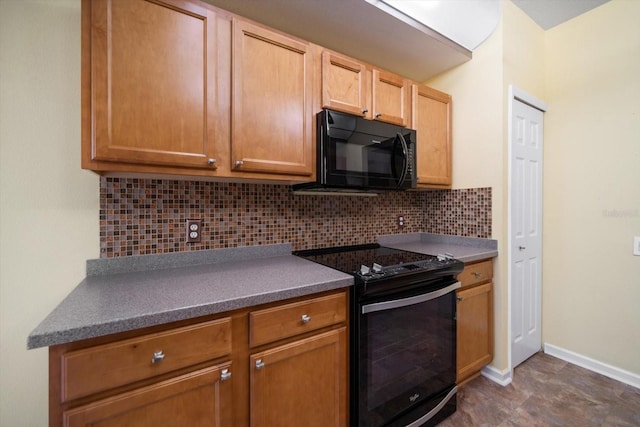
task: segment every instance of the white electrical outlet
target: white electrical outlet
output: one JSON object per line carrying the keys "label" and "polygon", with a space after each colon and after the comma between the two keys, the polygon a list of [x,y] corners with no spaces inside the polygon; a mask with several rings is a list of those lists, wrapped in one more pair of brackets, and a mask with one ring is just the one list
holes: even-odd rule
{"label": "white electrical outlet", "polygon": [[635,236],[633,242],[633,255],[640,256],[640,236]]}

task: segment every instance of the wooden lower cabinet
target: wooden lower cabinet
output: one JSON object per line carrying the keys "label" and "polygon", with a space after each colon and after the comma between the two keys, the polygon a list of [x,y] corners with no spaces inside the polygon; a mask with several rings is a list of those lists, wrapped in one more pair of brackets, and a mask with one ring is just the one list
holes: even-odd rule
{"label": "wooden lower cabinet", "polygon": [[458,277],[463,286],[457,291],[457,380],[458,385],[479,375],[482,368],[493,360],[493,322],[492,261],[488,261],[467,265],[464,270]]}
{"label": "wooden lower cabinet", "polygon": [[232,425],[231,381],[225,379],[230,371],[230,364],[208,368],[167,380],[72,409],[63,413],[63,426],[75,427],[93,426],[116,427],[131,426],[140,427],[175,426],[211,426],[220,427]]}
{"label": "wooden lower cabinet", "polygon": [[49,426],[54,427],[102,426],[107,427],[258,426],[347,426],[348,398],[347,291],[341,290],[238,310],[204,318],[54,346],[49,349]]}
{"label": "wooden lower cabinet", "polygon": [[250,359],[250,423],[252,427],[288,426],[295,427],[303,425],[310,427],[346,426],[347,345],[346,341],[347,333],[345,327],[297,341],[252,355]]}

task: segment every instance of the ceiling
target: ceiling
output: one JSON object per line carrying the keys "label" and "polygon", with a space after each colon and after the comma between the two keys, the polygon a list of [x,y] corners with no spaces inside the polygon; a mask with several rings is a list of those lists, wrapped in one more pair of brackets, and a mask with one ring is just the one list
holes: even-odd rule
{"label": "ceiling", "polygon": [[[472,59],[472,50],[493,31],[499,20],[500,8],[499,0],[461,0],[447,3],[440,0],[403,0],[395,3],[414,3],[428,9],[435,5],[444,6],[458,5],[457,9],[442,19],[458,23],[462,30],[484,26],[481,32],[484,36],[472,45],[451,38],[456,37],[455,32],[437,27],[433,21],[428,25],[424,24],[427,20],[410,16],[394,8],[392,0],[204,0],[211,4],[322,46],[332,49],[390,71],[421,82]],[[600,5],[609,0],[511,0],[544,29],[550,28]],[[497,6],[498,20],[481,20],[478,7],[483,8],[491,3]],[[471,14],[471,18],[461,19],[462,13]]]}
{"label": "ceiling", "polygon": [[514,4],[522,10],[538,24],[542,28],[546,30],[556,26],[599,6],[610,0],[512,0]]}

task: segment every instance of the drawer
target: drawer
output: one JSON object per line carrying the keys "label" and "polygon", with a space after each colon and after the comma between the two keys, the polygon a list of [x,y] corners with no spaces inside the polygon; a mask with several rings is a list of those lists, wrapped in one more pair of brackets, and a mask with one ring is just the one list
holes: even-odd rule
{"label": "drawer", "polygon": [[62,402],[67,401],[144,379],[227,355],[231,354],[231,318],[225,318],[217,320],[179,328],[69,352],[62,355],[61,365],[62,385]]}
{"label": "drawer", "polygon": [[252,312],[249,314],[250,326],[249,338],[251,347],[254,347],[325,327],[346,321],[346,292],[341,293],[320,297],[267,309]]}
{"label": "drawer", "polygon": [[458,279],[461,283],[463,287],[492,280],[493,274],[493,260],[487,260],[481,262],[465,265],[464,270],[458,275]]}

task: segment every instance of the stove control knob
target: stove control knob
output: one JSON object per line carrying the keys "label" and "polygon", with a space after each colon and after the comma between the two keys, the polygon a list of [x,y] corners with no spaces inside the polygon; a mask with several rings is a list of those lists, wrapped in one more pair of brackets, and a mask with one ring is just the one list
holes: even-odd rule
{"label": "stove control knob", "polygon": [[360,272],[361,275],[369,275],[371,272],[370,268],[364,265],[361,265]]}
{"label": "stove control knob", "polygon": [[382,266],[376,263],[373,263],[373,265],[372,269],[374,273],[381,273],[383,269]]}

